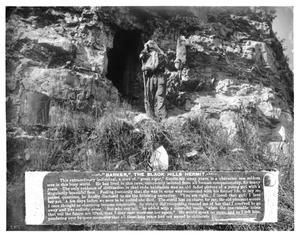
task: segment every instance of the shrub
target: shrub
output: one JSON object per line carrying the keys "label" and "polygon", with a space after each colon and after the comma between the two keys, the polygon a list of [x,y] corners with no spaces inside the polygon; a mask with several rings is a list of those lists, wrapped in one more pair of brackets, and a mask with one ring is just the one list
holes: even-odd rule
{"label": "shrub", "polygon": [[[43,133],[43,138],[19,141],[12,139],[8,139],[8,153],[12,156],[8,161],[13,161],[17,157],[21,156],[29,158],[17,174],[12,172],[9,176],[19,176],[9,180],[10,190],[14,190],[14,181],[19,189],[19,185],[16,180],[24,174],[25,170],[47,170],[51,171],[74,170],[84,171],[89,170],[97,171],[102,170],[149,170],[149,160],[153,152],[158,146],[163,145],[169,155],[169,170],[265,170],[277,168],[280,172],[279,201],[279,222],[270,224],[225,225],[209,226],[194,225],[178,226],[143,226],[127,225],[123,226],[105,225],[88,225],[80,227],[86,229],[158,229],[179,229],[220,230],[294,230],[294,199],[293,194],[294,188],[293,154],[280,154],[277,161],[270,160],[267,153],[263,151],[263,144],[247,123],[240,121],[235,141],[228,140],[228,135],[222,127],[210,124],[208,120],[200,116],[184,120],[183,124],[159,123],[151,120],[147,120],[137,125],[133,123],[133,117],[138,114],[128,105],[124,104],[112,106],[103,112],[102,116],[98,118],[90,114],[73,111],[61,111],[61,116],[57,115],[56,120],[52,120],[51,127]],[[17,211],[9,206],[9,214]],[[196,151],[193,156],[186,155],[192,151]],[[289,150],[293,151],[293,143]],[[12,150],[19,147],[20,151]],[[9,223],[13,223],[12,218]]]}

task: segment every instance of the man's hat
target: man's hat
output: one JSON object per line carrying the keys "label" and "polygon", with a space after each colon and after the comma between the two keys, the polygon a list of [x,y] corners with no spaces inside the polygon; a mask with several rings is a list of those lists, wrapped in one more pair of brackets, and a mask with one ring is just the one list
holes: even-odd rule
{"label": "man's hat", "polygon": [[155,51],[160,53],[163,54],[165,53],[162,51],[154,40],[149,40],[149,41],[145,43],[144,47],[150,49],[155,50]]}

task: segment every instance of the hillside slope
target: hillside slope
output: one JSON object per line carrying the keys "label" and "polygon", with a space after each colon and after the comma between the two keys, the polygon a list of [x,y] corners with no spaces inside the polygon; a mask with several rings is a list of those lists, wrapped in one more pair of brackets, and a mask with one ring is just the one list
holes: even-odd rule
{"label": "hillside slope", "polygon": [[[254,229],[272,229],[289,230],[293,228],[293,74],[289,68],[281,44],[272,30],[272,21],[275,13],[272,8],[226,7],[35,7],[7,8],[6,25],[6,77],[8,201],[8,229],[36,229],[40,227],[26,227],[24,223],[24,196],[23,179],[25,170],[145,170],[151,155],[157,146],[164,145],[170,157],[169,170],[247,170],[278,169],[282,174],[279,225],[249,226]],[[143,118],[143,84],[139,54],[148,38],[155,40],[168,56],[170,63],[166,76],[168,80],[167,96],[168,102],[168,118],[160,123]],[[187,59],[181,74],[172,67],[176,54],[176,43],[180,35],[187,52]],[[211,227],[224,229],[228,227]]]}

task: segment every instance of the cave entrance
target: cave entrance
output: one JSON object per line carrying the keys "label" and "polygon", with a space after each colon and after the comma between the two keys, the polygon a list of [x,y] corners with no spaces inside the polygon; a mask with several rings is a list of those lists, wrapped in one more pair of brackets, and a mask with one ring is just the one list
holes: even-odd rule
{"label": "cave entrance", "polygon": [[139,54],[143,47],[141,36],[141,32],[134,30],[121,30],[116,32],[113,43],[113,48],[108,51],[108,65],[107,78],[111,80],[113,84],[118,90],[122,97],[130,103],[135,96],[134,85],[136,82],[137,77],[137,73],[141,65],[139,59]]}

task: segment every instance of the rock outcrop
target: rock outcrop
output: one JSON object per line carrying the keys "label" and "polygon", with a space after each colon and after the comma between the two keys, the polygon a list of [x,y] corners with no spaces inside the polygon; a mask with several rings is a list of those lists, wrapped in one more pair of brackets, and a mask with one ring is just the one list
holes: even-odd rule
{"label": "rock outcrop", "polygon": [[[24,172],[29,170],[56,171],[68,170],[87,171],[112,170],[147,170],[151,168],[163,170],[243,170],[280,169],[282,186],[279,191],[278,229],[268,224],[252,229],[253,225],[246,225],[249,230],[277,229],[282,230],[294,230],[293,181],[293,73],[289,68],[280,42],[272,30],[272,21],[275,13],[271,7],[249,7],[7,7],[6,12],[6,85],[7,153],[7,230],[43,230],[94,229],[94,226],[25,226],[25,209]],[[168,57],[168,69],[165,74],[167,80],[168,118],[159,123],[143,114],[143,81],[139,56],[145,42],[150,39],[155,40]],[[179,55],[184,63],[182,70],[177,71],[173,63]],[[119,105],[124,99],[135,109],[130,109],[127,103]],[[175,51],[180,41],[181,53]]]}
{"label": "rock outcrop", "polygon": [[[6,71],[7,99],[7,121],[14,123],[21,122],[34,124],[50,122],[56,106],[66,103],[82,111],[89,111],[97,108],[104,109],[111,103],[118,103],[121,97],[135,105],[142,104],[142,80],[138,55],[144,42],[150,38],[156,41],[168,55],[171,69],[166,74],[168,82],[169,119],[172,123],[177,120],[180,126],[182,118],[202,115],[213,124],[222,125],[228,132],[229,138],[234,140],[236,136],[244,127],[248,128],[273,149],[293,140],[293,74],[289,68],[284,56],[282,46],[272,30],[272,19],[274,15],[271,8],[227,7],[223,8],[205,7],[72,7],[26,8],[19,7],[7,9],[6,29],[6,47],[7,67]],[[176,56],[176,43],[179,35],[186,48],[186,62],[181,73],[171,68]],[[35,108],[45,104],[22,98],[32,98],[32,92],[44,94],[51,101],[60,102],[47,104],[46,108]],[[28,111],[43,111],[44,115],[31,116],[30,120],[22,119],[28,115]]]}

